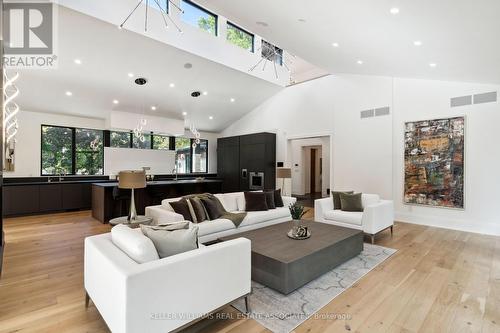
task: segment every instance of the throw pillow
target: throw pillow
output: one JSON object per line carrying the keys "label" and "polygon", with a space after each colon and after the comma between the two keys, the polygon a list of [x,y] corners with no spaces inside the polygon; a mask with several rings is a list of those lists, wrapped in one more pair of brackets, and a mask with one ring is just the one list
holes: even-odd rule
{"label": "throw pillow", "polygon": [[275,207],[284,207],[283,199],[282,198],[281,193],[281,189],[279,189],[274,191],[274,197]]}
{"label": "throw pillow", "polygon": [[160,258],[163,258],[189,251],[193,250],[198,248],[198,226],[193,226],[189,228],[189,222],[182,222],[174,225],[160,226],[151,226],[141,225],[141,230],[146,237],[150,238],[153,243],[154,244]]}
{"label": "throw pillow", "polygon": [[197,197],[192,197],[192,198],[188,200],[190,201],[196,216],[198,223],[200,223],[208,219],[207,218],[207,217],[205,209],[201,200]]}
{"label": "throw pillow", "polygon": [[192,204],[190,199],[186,199],[186,204],[187,202],[188,207],[192,220],[193,223],[198,223],[198,220]]}
{"label": "throw pillow", "polygon": [[244,192],[245,200],[245,211],[267,211],[268,207],[266,201],[266,194],[263,192]]}
{"label": "throw pillow", "polygon": [[343,193],[348,194],[352,194],[355,192],[353,191],[332,191],[332,195],[333,199],[334,207],[335,210],[339,210],[342,208],[341,205],[340,194]]}
{"label": "throw pillow", "polygon": [[176,213],[181,214],[185,220],[193,222],[193,221],[189,207],[186,199],[181,199],[181,200],[174,202],[170,202],[171,207],[172,207],[175,212]]}
{"label": "throw pillow", "polygon": [[274,209],[276,208],[275,203],[274,195],[274,191],[265,191],[266,202],[268,209]]}
{"label": "throw pillow", "polygon": [[113,243],[135,261],[140,264],[160,259],[153,242],[149,238],[145,236],[137,229],[132,229],[129,227],[122,224],[114,226],[111,230],[111,238]]}
{"label": "throw pillow", "polygon": [[361,198],[362,194],[360,193],[352,194],[344,193],[340,193],[341,209],[342,211],[355,212],[362,212],[363,210],[362,202]]}
{"label": "throw pillow", "polygon": [[217,198],[210,196],[202,196],[200,198],[207,212],[209,219],[212,220],[217,219],[222,216],[225,212],[225,211],[222,205],[218,200]]}

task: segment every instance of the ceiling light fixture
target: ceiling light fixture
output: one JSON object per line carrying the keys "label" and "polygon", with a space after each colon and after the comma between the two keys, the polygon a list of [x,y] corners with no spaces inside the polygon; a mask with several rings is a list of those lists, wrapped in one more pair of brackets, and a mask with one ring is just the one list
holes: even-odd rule
{"label": "ceiling light fixture", "polygon": [[413,44],[416,46],[421,46],[423,43],[421,41],[417,40],[418,41],[414,41]]}
{"label": "ceiling light fixture", "polygon": [[233,103],[235,102],[235,98],[230,98],[230,102]]}
{"label": "ceiling light fixture", "polygon": [[207,90],[206,92],[205,90],[203,93],[204,96],[207,96],[208,94]]}
{"label": "ceiling light fixture", "polygon": [[156,106],[152,106],[151,109],[152,111],[156,111],[157,109],[157,107]]}
{"label": "ceiling light fixture", "polygon": [[430,63],[429,66],[433,68],[437,67],[437,64],[435,63]]}
{"label": "ceiling light fixture", "polygon": [[175,86],[175,84],[174,83],[170,83],[169,86],[170,88],[174,88]]}
{"label": "ceiling light fixture", "polygon": [[362,65],[364,62],[362,60],[358,60],[357,63],[357,64]]}
{"label": "ceiling light fixture", "polygon": [[209,116],[209,119],[212,120],[215,118],[213,116]]}
{"label": "ceiling light fixture", "polygon": [[[121,30],[130,18],[140,6],[141,4],[145,3],[145,14],[144,27],[144,31],[147,32],[148,28],[148,13],[149,5],[151,0],[140,0],[131,12],[118,27]],[[162,16],[162,18],[167,29],[169,27],[167,22],[167,18],[175,26],[179,33],[182,33],[182,30],[180,28],[170,16],[168,12],[160,5],[160,0],[152,0],[157,6]],[[182,15],[184,12],[176,3],[171,0],[165,0],[168,8],[171,5],[180,11]]]}
{"label": "ceiling light fixture", "polygon": [[334,42],[333,44],[332,42],[332,46],[337,48],[338,46],[339,48],[339,43]]}
{"label": "ceiling light fixture", "polygon": [[132,78],[133,76],[134,78],[134,74],[132,73],[128,73],[128,77]]}
{"label": "ceiling light fixture", "polygon": [[115,99],[114,101],[113,99],[113,104],[116,104],[114,105],[119,104],[119,101]]}
{"label": "ceiling light fixture", "polygon": [[65,92],[66,96],[71,96],[74,94],[70,91],[67,91]]}
{"label": "ceiling light fixture", "polygon": [[264,71],[268,62],[271,62],[273,65],[276,79],[280,79],[279,78],[278,72],[276,64],[277,62],[284,67],[290,74],[290,81],[292,81],[292,72],[290,68],[293,64],[293,60],[295,56],[276,46],[262,39],[261,47],[255,52],[261,54],[260,60],[253,66],[249,70],[249,72],[253,72],[263,62],[262,70]]}
{"label": "ceiling light fixture", "polygon": [[182,112],[182,115],[185,116],[187,115],[187,112]]}
{"label": "ceiling light fixture", "polygon": [[78,65],[81,65],[82,63],[81,59],[74,59],[74,63]]}
{"label": "ceiling light fixture", "polygon": [[399,8],[393,7],[395,8],[391,8],[390,11],[391,14],[396,15],[400,13],[400,12]]}

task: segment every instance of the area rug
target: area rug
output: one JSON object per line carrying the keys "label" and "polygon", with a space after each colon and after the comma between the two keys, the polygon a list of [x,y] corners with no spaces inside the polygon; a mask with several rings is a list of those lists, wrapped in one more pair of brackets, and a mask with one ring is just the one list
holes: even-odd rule
{"label": "area rug", "polygon": [[[274,332],[279,333],[290,332],[329,303],[337,296],[350,287],[357,281],[396,252],[397,250],[375,245],[364,244],[364,250],[357,256],[288,295],[284,295],[260,284],[252,281],[252,294],[248,297],[251,311],[249,317],[256,320],[265,327]],[[243,301],[238,301],[232,305],[242,313],[245,309]]]}

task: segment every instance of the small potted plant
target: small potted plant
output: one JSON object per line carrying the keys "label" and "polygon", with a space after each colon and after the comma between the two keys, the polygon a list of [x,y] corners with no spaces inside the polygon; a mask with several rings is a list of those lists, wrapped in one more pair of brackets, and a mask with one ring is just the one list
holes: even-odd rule
{"label": "small potted plant", "polygon": [[297,230],[300,225],[302,217],[304,216],[307,211],[303,206],[296,204],[298,203],[294,203],[289,205],[289,208],[291,216],[293,220],[293,228],[294,232]]}

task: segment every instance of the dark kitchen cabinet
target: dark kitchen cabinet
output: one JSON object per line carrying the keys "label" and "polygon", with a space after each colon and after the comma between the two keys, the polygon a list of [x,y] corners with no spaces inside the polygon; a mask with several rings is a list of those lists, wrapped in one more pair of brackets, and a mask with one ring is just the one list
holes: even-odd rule
{"label": "dark kitchen cabinet", "polygon": [[26,186],[3,186],[3,215],[24,214],[28,214],[35,213],[39,211],[39,185],[30,185]]}
{"label": "dark kitchen cabinet", "polygon": [[45,185],[39,186],[39,212],[46,212],[62,210],[62,185],[57,184]]}
{"label": "dark kitchen cabinet", "polygon": [[218,139],[217,155],[218,157],[218,175],[223,181],[223,191],[227,192],[246,191],[250,190],[250,177],[252,173],[262,173],[264,177],[263,189],[274,189],[276,185],[276,135],[272,133],[259,133],[240,136],[223,138]]}
{"label": "dark kitchen cabinet", "polygon": [[69,210],[78,209],[83,206],[83,193],[82,184],[65,184],[62,188],[62,206],[64,210]]}

